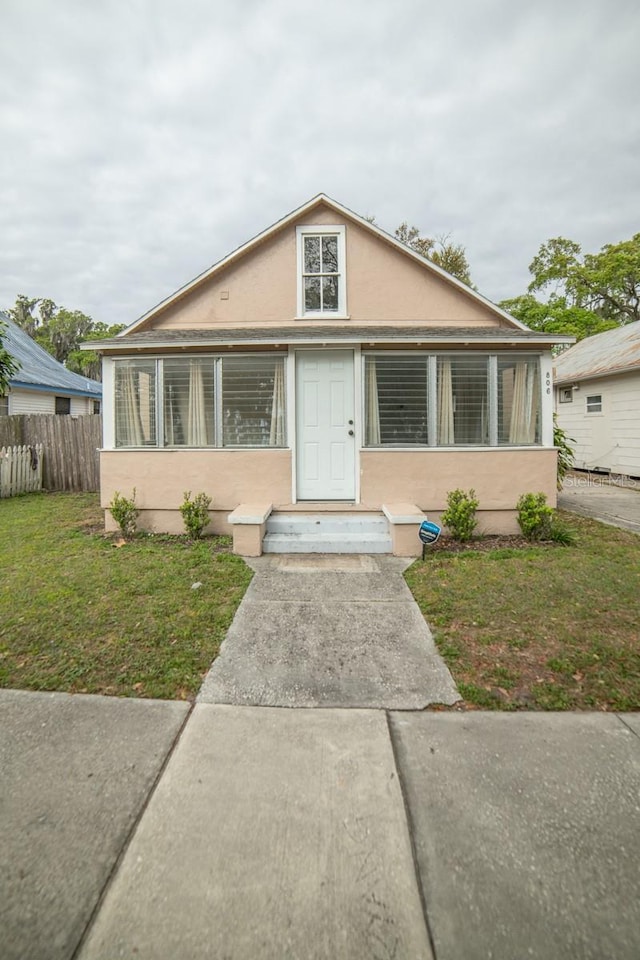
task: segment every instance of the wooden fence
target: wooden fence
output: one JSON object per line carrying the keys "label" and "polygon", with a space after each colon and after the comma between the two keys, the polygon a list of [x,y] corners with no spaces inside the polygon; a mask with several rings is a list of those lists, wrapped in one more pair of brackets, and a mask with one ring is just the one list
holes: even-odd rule
{"label": "wooden fence", "polygon": [[43,447],[41,443],[31,446],[0,447],[0,498],[12,497],[20,494],[40,491],[42,487]]}
{"label": "wooden fence", "polygon": [[42,488],[49,491],[99,491],[99,451],[102,441],[102,415],[90,415],[75,417],[64,415],[40,415],[17,415],[0,417],[0,446],[31,446],[42,445]]}

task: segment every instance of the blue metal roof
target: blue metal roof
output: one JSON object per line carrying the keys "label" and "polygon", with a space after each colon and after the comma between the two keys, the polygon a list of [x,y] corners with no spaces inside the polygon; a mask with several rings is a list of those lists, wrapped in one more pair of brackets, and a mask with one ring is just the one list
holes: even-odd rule
{"label": "blue metal roof", "polygon": [[0,333],[5,349],[19,364],[19,369],[9,381],[10,387],[36,390],[52,390],[69,395],[97,398],[102,396],[102,384],[96,381],[72,372],[67,369],[39,345],[4,313],[0,311],[0,323],[6,324],[4,330],[0,329]]}

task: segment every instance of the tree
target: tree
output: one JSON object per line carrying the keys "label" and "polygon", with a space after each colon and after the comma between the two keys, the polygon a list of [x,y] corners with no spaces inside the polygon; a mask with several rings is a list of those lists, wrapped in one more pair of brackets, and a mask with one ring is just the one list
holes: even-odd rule
{"label": "tree", "polygon": [[10,317],[41,346],[72,371],[94,379],[100,379],[101,367],[99,357],[93,352],[82,352],[79,348],[81,343],[88,339],[104,339],[115,335],[125,328],[121,325],[108,326],[100,321],[96,322],[89,316],[80,311],[57,306],[50,298],[31,298],[21,294],[17,298],[14,307],[8,310]]}
{"label": "tree", "polygon": [[451,243],[449,235],[443,235],[435,238],[423,237],[418,227],[414,226],[409,227],[407,222],[403,222],[395,231],[396,238],[424,257],[460,280],[468,286],[473,287],[470,275],[470,267],[466,257],[466,252],[464,246]]}
{"label": "tree", "polygon": [[624,324],[640,320],[640,232],[628,240],[606,245],[596,254],[583,254],[580,245],[573,241],[560,237],[552,239],[543,244],[528,268],[533,278],[528,288],[530,293],[545,291],[565,301],[567,307],[577,307],[593,312],[603,319],[612,321],[616,324]]}
{"label": "tree", "polygon": [[0,396],[3,396],[7,391],[10,378],[18,371],[19,365],[3,346],[3,333],[6,329],[6,325],[0,321]]}
{"label": "tree", "polygon": [[581,307],[568,305],[565,297],[552,295],[546,303],[537,300],[531,293],[499,302],[500,307],[531,329],[550,334],[562,334],[575,337],[579,340],[618,326],[615,321],[605,319],[592,311]]}
{"label": "tree", "polygon": [[[79,349],[71,350],[67,358],[66,365],[68,369],[81,375],[96,380],[101,380],[101,358],[95,351],[83,351]],[[99,321],[94,323],[87,339],[94,340],[100,340],[114,337],[124,329],[126,325],[118,324],[109,326]]]}

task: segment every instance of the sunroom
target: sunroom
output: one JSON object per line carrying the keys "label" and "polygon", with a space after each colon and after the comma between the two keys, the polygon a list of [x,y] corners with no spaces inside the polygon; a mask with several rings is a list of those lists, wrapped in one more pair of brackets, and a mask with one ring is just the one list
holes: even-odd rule
{"label": "sunroom", "polygon": [[[542,444],[541,355],[513,353],[443,353],[388,351],[361,351],[358,380],[362,387],[360,402],[348,419],[363,448],[428,448],[526,446]],[[295,404],[295,352],[223,355],[171,356],[114,359],[113,364],[114,420],[111,448],[219,448],[230,449],[289,448],[288,431],[289,411]]]}

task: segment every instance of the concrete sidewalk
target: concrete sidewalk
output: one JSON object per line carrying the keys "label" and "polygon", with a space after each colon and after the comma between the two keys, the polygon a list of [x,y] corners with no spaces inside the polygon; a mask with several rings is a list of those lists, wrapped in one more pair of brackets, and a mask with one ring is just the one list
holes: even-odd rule
{"label": "concrete sidewalk", "polygon": [[502,714],[323,709],[295,710],[200,704],[190,712],[186,704],[0,691],[1,827],[0,844],[0,953],[4,959],[166,959],[388,958],[585,960],[636,960],[640,953],[640,714]]}
{"label": "concrete sidewalk", "polygon": [[197,702],[290,707],[350,707],[400,709],[421,709],[432,704],[452,704],[460,699],[455,683],[401,574],[411,561],[387,556],[272,555],[247,561],[256,573],[199,694]]}

